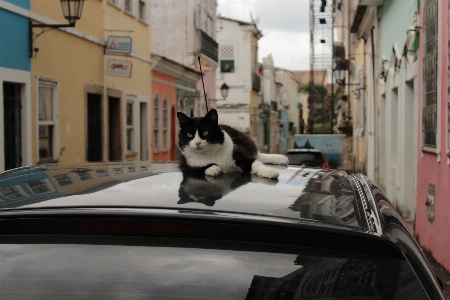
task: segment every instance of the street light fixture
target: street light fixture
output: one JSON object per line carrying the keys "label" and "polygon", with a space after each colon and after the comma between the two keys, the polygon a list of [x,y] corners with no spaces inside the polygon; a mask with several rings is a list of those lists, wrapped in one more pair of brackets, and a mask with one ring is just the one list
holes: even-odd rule
{"label": "street light fixture", "polygon": [[336,59],[335,62],[335,66],[333,70],[334,74],[334,76],[336,79],[336,83],[341,86],[348,85],[360,85],[357,83],[345,83],[346,77],[347,66],[345,61],[341,59]]}
{"label": "street light fixture", "polygon": [[[208,99],[211,100],[215,100],[217,101],[222,100],[226,100],[227,96],[228,98],[228,93],[230,88],[229,87],[226,83],[223,83],[220,88],[223,99]],[[200,95],[196,96],[185,96],[182,98],[201,98],[202,96],[203,95]]]}
{"label": "street light fixture", "polygon": [[29,20],[29,39],[30,57],[32,57],[33,52],[33,48],[32,46],[33,42],[38,36],[44,32],[44,31],[39,34],[33,38],[33,34],[32,30],[34,27],[45,28],[75,27],[76,20],[79,20],[81,17],[82,10],[83,8],[84,0],[60,0],[64,18],[68,20],[70,24],[32,24],[32,20]]}
{"label": "street light fixture", "polygon": [[227,96],[228,98],[229,86],[225,83],[223,83],[220,89],[221,90],[221,94],[223,98],[224,99],[210,99],[213,100],[226,100]]}

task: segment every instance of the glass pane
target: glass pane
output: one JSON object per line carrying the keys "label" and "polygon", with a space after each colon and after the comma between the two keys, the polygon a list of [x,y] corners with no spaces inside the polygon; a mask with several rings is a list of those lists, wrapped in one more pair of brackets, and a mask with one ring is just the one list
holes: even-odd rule
{"label": "glass pane", "polygon": [[53,90],[52,88],[44,87],[39,87],[39,120],[42,121],[49,121],[53,120],[53,116],[52,114],[53,110],[53,106],[52,95]]}
{"label": "glass pane", "polygon": [[125,0],[125,10],[129,12],[131,12],[131,0]]}
{"label": "glass pane", "polygon": [[[408,262],[379,256],[359,255],[352,252],[335,252],[312,248],[271,247],[271,251],[249,249],[249,245],[209,242],[210,248],[191,240],[186,245],[180,240],[167,241],[158,239],[149,246],[123,244],[124,239],[118,239],[117,244],[95,244],[90,240],[84,244],[71,243],[63,244],[54,243],[4,242],[0,245],[0,259],[2,263],[2,272],[0,276],[0,293],[10,295],[13,288],[15,299],[28,299],[32,295],[38,295],[44,299],[61,299],[70,294],[73,298],[103,298],[132,298],[137,295],[144,299],[327,299],[373,299],[413,299],[417,300],[428,299]],[[70,234],[65,240],[72,242]],[[98,291],[106,291],[103,295]]]}
{"label": "glass pane", "polygon": [[221,72],[224,73],[228,72],[233,73],[234,71],[234,60],[221,60]]}
{"label": "glass pane", "polygon": [[133,104],[131,103],[127,103],[127,125],[133,125]]}
{"label": "glass pane", "polygon": [[145,2],[141,1],[139,1],[139,17],[141,20],[145,20]]}
{"label": "glass pane", "polygon": [[163,105],[163,128],[166,129],[167,127],[167,118],[168,120],[167,112],[168,114],[167,105],[167,100],[164,100]]}
{"label": "glass pane", "polygon": [[53,155],[52,151],[53,147],[53,125],[39,125],[39,161],[48,160],[49,160],[53,159]]}
{"label": "glass pane", "polygon": [[133,145],[133,129],[127,129],[127,150],[129,151],[133,150],[132,143]]}
{"label": "glass pane", "polygon": [[73,184],[73,180],[72,179],[71,174],[61,174],[63,175],[59,175],[55,176],[55,178],[60,186],[65,186]]}
{"label": "glass pane", "polygon": [[26,195],[20,187],[21,186],[16,185],[14,186],[9,186],[1,188],[0,189],[0,194],[9,199],[17,199],[26,197]]}
{"label": "glass pane", "polygon": [[27,185],[33,193],[37,195],[42,194],[48,193],[52,191],[51,187],[48,185],[47,180],[43,179],[37,179],[39,180],[34,180],[26,182]]}

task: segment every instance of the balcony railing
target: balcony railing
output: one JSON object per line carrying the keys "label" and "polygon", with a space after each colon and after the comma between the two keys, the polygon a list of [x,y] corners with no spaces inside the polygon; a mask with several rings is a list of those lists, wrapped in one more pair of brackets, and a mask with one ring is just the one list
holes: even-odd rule
{"label": "balcony railing", "polygon": [[252,89],[259,92],[261,89],[261,80],[258,74],[254,73],[252,73]]}
{"label": "balcony railing", "polygon": [[218,62],[218,43],[213,39],[206,33],[200,29],[198,29],[199,34],[198,35],[200,39],[200,52],[211,59],[215,62]]}

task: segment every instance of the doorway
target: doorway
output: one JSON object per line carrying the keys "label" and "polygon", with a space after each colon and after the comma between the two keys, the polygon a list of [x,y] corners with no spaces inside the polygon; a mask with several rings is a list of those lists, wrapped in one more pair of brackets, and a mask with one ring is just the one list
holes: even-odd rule
{"label": "doorway", "polygon": [[21,166],[22,160],[21,138],[22,134],[21,129],[21,84],[5,82],[3,82],[3,106],[4,114],[3,112],[4,122],[4,154],[5,170],[16,168]]}
{"label": "doorway", "polygon": [[102,101],[102,95],[96,94],[88,94],[87,97],[87,140],[87,161],[95,162],[96,161],[102,161],[102,153],[103,155],[102,146],[102,111],[101,107]]}
{"label": "doorway", "polygon": [[108,98],[109,109],[108,107],[109,129],[109,161],[118,161],[122,160],[122,156],[121,133],[121,127],[120,98],[113,97]]}

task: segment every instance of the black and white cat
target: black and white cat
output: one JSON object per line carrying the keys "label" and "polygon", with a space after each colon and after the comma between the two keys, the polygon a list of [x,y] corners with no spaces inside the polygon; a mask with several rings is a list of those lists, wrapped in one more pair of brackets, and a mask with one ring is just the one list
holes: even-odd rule
{"label": "black and white cat", "polygon": [[180,161],[180,167],[203,172],[207,175],[216,176],[221,173],[238,172],[250,172],[262,177],[275,178],[279,177],[279,172],[274,168],[265,165],[263,163],[285,165],[289,164],[287,156],[276,154],[266,154],[258,152],[255,142],[246,134],[226,125],[219,125],[217,111],[213,109],[207,113],[205,117],[188,117],[184,114],[178,111],[177,115],[181,129],[179,133],[179,146],[181,154]]}

